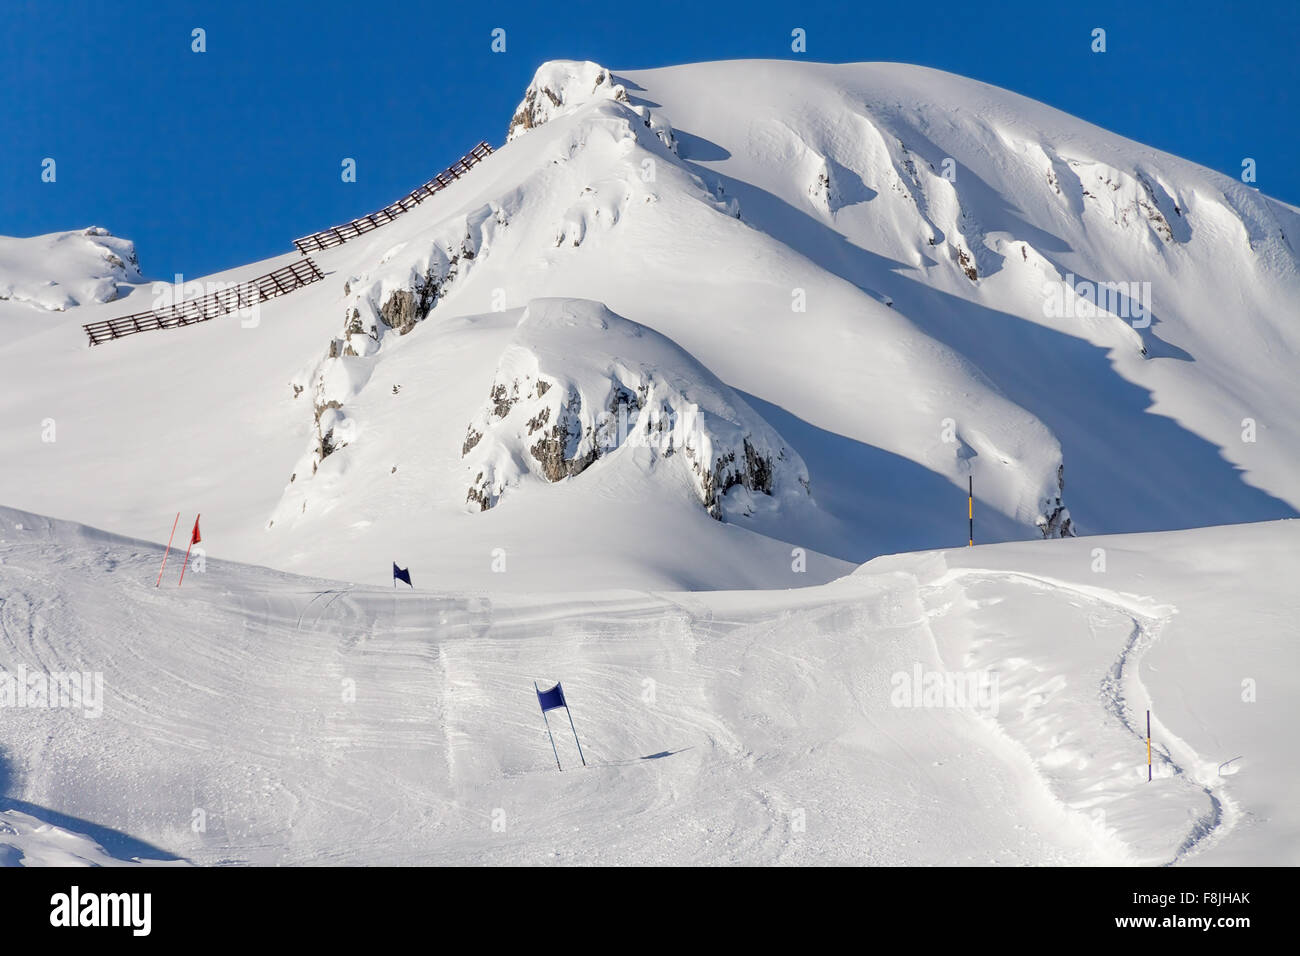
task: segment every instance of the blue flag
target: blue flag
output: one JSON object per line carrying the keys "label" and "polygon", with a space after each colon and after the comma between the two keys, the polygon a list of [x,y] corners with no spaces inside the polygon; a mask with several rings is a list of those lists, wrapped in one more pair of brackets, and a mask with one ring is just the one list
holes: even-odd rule
{"label": "blue flag", "polygon": [[564,697],[561,683],[557,683],[554,687],[544,691],[537,691],[538,700],[543,713],[552,709],[563,708],[567,708],[567,703]]}
{"label": "blue flag", "polygon": [[393,567],[393,577],[395,582],[399,580],[403,581],[413,588],[409,573],[409,569],[401,569],[394,562]]}

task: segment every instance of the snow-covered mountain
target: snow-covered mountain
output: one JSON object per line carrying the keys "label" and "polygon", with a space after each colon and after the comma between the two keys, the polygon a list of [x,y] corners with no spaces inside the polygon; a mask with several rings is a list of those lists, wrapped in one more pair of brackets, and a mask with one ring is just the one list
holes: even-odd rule
{"label": "snow-covered mountain", "polygon": [[[88,350],[79,323],[149,307],[149,290],[120,283],[123,301],[82,307],[40,326],[6,308],[0,413],[0,501],[153,540],[164,539],[175,511],[202,512],[211,555],[350,580],[384,582],[396,558],[427,586],[548,589],[573,587],[786,587],[828,580],[876,554],[965,543],[967,481],[973,478],[978,542],[1177,528],[1293,516],[1300,501],[1296,235],[1300,213],[1232,179],[1134,143],[1016,95],[932,70],[898,65],[740,61],[625,73],[587,62],[544,64],[506,127],[508,143],[457,182],[391,223],[315,256],[327,279],[262,305],[259,316],[143,334]],[[692,418],[683,450],[645,447],[640,431]],[[236,282],[290,263],[288,255],[207,279]]]}
{"label": "snow-covered mountain", "polygon": [[[0,864],[111,863],[1296,863],[1296,570],[1300,497],[1299,212],[1238,182],[987,85],[909,65],[737,61],[628,73],[585,62],[545,63],[502,128],[505,145],[408,210],[312,256],[325,278],[217,320],[88,345],[80,326],[244,283],[301,260],[296,251],[170,289],[143,280],[131,244],[98,228],[0,244]],[[552,752],[535,707],[533,680],[563,679],[586,755],[560,734]],[[202,536],[180,589],[174,555],[159,589],[155,577],[176,512],[202,513]],[[95,691],[69,707],[28,699],[27,677]],[[967,549],[967,482],[974,483],[976,542]],[[392,562],[409,569],[415,591],[393,589]]]}

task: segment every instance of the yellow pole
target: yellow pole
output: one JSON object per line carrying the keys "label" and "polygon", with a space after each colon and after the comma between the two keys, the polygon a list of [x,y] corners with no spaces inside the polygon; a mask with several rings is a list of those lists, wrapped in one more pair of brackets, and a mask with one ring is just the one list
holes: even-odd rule
{"label": "yellow pole", "polygon": [[968,546],[973,548],[973,476],[968,478],[968,509],[969,531],[969,541]]}

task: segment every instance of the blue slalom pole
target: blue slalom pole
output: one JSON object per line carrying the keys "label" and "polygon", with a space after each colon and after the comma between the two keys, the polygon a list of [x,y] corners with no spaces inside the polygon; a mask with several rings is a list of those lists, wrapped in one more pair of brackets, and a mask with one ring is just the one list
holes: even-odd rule
{"label": "blue slalom pole", "polygon": [[[549,723],[544,708],[542,711],[545,725],[552,744],[553,750],[557,763],[557,767],[562,773],[562,768],[558,756],[558,752],[554,743],[553,735],[549,729]],[[540,708],[540,693],[535,680],[534,684],[535,688],[535,693],[538,698]],[[566,706],[566,712],[567,710],[567,704]],[[585,758],[584,760],[584,766],[585,764]]]}
{"label": "blue slalom pole", "polygon": [[568,715],[575,738],[575,743],[577,744],[584,767],[586,766],[585,759],[572,719],[571,710],[567,702],[567,697],[563,697],[562,684],[560,684],[561,690],[561,694],[564,700],[566,713]]}

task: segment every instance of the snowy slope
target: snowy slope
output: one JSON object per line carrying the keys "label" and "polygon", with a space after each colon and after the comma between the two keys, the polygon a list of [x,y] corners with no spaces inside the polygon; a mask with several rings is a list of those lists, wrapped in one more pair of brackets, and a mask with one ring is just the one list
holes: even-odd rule
{"label": "snowy slope", "polygon": [[[628,83],[674,120],[679,152],[739,200],[745,221],[772,233],[838,276],[889,299],[925,332],[960,352],[1012,399],[1046,423],[1066,450],[1067,497],[1081,531],[1111,531],[1186,526],[1294,513],[1300,494],[1295,379],[1300,338],[1298,318],[1300,213],[1237,181],[1111,134],[1023,97],[934,70],[893,64],[816,65],[766,62],[710,64],[629,74]],[[1069,316],[1044,314],[1061,300],[1060,279],[1078,282],[1149,283],[1149,314],[1128,321],[1076,307]],[[1257,422],[1257,442],[1241,440],[1246,417]],[[969,416],[956,406],[950,413],[964,430]],[[960,260],[968,254],[977,278],[972,282]]]}
{"label": "snowy slope", "polygon": [[[624,75],[590,63],[545,64],[509,124],[509,142],[464,178],[395,222],[316,257],[327,279],[265,305],[251,328],[233,319],[86,348],[77,324],[133,310],[138,290],[119,303],[86,306],[0,347],[0,456],[0,501],[152,540],[164,539],[176,511],[201,512],[211,556],[356,581],[383,583],[395,558],[424,586],[503,589],[785,587],[830,580],[876,554],[965,542],[965,485],[973,476],[979,541],[1184,527],[1292,516],[1300,502],[1298,456],[1296,212],[1228,179],[1005,92],[935,71],[889,64],[711,63]],[[752,426],[776,437],[808,474],[808,501],[796,508],[754,509],[751,488],[733,487],[714,521],[679,473],[616,454],[560,481],[522,481],[486,512],[467,508],[466,429],[480,418],[526,309],[549,298],[608,312],[670,340],[694,375],[721,383]],[[1098,282],[1150,283],[1150,325],[1065,304],[1058,278]],[[501,443],[503,475],[534,474],[518,434]],[[553,377],[575,376],[588,359],[557,348]],[[242,280],[293,261],[288,255],[208,279]]]}
{"label": "snowy slope", "polygon": [[[1021,543],[883,558],[830,585],[785,591],[704,593],[621,591],[551,594],[413,593],[307,579],[261,568],[214,562],[203,572],[153,588],[160,547],[7,509],[0,510],[0,670],[102,673],[102,716],[38,707],[0,709],[0,861],[56,862],[61,847],[88,860],[96,843],[114,860],[183,858],[196,863],[837,863],[1298,864],[1297,771],[1289,735],[1296,722],[1297,522],[1277,522],[1183,532]],[[562,679],[589,768],[583,769],[563,715],[551,722],[565,770],[557,773],[531,684]],[[1146,783],[1144,711],[1153,710],[1154,782]],[[961,698],[961,686],[993,691]]]}

